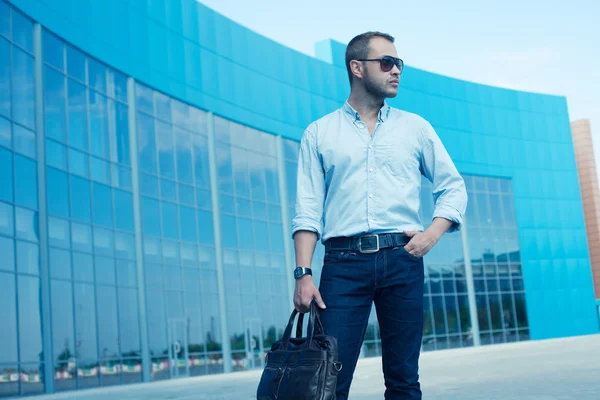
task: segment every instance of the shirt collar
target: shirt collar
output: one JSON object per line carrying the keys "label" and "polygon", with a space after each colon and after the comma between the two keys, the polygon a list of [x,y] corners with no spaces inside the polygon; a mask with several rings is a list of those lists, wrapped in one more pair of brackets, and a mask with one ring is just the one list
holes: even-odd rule
{"label": "shirt collar", "polygon": [[[343,107],[343,111],[349,115],[352,118],[353,122],[360,121],[361,119],[359,114],[346,100]],[[390,110],[390,106],[384,101],[383,105],[379,111],[378,116],[378,122],[385,122],[389,116]]]}

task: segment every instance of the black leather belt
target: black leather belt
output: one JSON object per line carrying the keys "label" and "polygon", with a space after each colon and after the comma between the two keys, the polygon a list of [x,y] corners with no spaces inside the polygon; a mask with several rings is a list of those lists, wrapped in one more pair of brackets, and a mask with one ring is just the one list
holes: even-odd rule
{"label": "black leather belt", "polygon": [[325,251],[335,250],[336,251],[358,251],[362,253],[375,253],[381,249],[393,247],[404,246],[410,241],[411,238],[402,233],[386,233],[377,235],[376,234],[350,237],[338,237],[329,239],[325,243]]}

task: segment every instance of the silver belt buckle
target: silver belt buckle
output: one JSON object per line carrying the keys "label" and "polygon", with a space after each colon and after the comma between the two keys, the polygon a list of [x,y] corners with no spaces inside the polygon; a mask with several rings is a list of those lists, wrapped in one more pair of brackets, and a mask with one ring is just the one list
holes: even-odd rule
{"label": "silver belt buckle", "polygon": [[[358,243],[359,251],[359,252],[367,254],[372,253],[378,252],[380,250],[379,237],[378,235],[367,235],[359,237]],[[363,238],[370,238],[372,237],[376,238],[376,247],[375,249],[363,250],[362,247],[362,242]]]}

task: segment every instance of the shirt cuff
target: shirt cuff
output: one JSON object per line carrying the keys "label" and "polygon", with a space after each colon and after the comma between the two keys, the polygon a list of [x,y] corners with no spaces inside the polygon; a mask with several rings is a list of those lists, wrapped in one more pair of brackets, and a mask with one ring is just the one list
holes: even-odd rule
{"label": "shirt cuff", "polygon": [[317,242],[321,237],[321,225],[320,221],[315,220],[307,218],[303,218],[299,219],[294,219],[292,222],[292,240],[294,237],[295,233],[302,230],[309,231],[313,232],[317,234]]}
{"label": "shirt cuff", "polygon": [[462,226],[463,218],[460,212],[456,209],[450,206],[444,205],[435,208],[432,220],[438,217],[446,219],[452,222],[452,224],[446,233],[451,233],[456,232],[461,230]]}

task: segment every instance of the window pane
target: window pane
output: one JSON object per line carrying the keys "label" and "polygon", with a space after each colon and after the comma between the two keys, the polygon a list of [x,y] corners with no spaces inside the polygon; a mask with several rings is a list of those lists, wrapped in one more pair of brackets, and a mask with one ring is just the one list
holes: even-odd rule
{"label": "window pane", "polygon": [[160,174],[162,177],[175,178],[174,155],[174,145],[171,126],[162,122],[156,121],[156,144],[158,151]]}
{"label": "window pane", "polygon": [[39,362],[42,349],[42,337],[40,317],[40,303],[39,299],[40,287],[40,283],[37,277],[18,276],[18,298],[20,343],[19,341],[20,355],[20,362]]}
{"label": "window pane", "polygon": [[137,275],[136,266],[135,262],[128,261],[124,260],[116,260],[116,264],[117,284],[120,286],[137,287]]}
{"label": "window pane", "polygon": [[193,206],[195,205],[194,192],[194,188],[191,186],[180,184],[178,185],[179,191],[179,200],[180,204],[184,204],[188,205]]}
{"label": "window pane", "polygon": [[212,213],[207,211],[203,211],[199,210],[198,213],[199,237],[199,242],[205,244],[214,244],[214,238],[213,217]]}
{"label": "window pane", "polygon": [[218,141],[216,151],[218,172],[219,190],[220,192],[229,194],[233,194],[233,177],[232,172],[231,149],[229,145],[219,142]]}
{"label": "window pane", "polygon": [[175,127],[173,130],[175,137],[177,152],[177,170],[178,180],[181,182],[192,183],[192,144],[192,139],[191,135],[185,131]]}
{"label": "window pane", "polygon": [[114,242],[113,231],[105,229],[98,228],[94,228],[94,250],[97,255],[104,255],[114,257]]}
{"label": "window pane", "polygon": [[208,162],[208,147],[207,138],[200,136],[194,135],[192,139],[194,146],[194,164],[196,185],[202,188],[210,188],[210,178]]}
{"label": "window pane", "polygon": [[169,180],[163,179],[160,180],[161,188],[161,199],[174,202],[177,202],[177,186],[175,182]]}
{"label": "window pane", "polygon": [[136,85],[136,106],[138,111],[142,111],[148,114],[153,115],[153,91],[150,89],[138,83]]}
{"label": "window pane", "polygon": [[67,250],[63,250],[59,249],[51,248],[49,252],[49,260],[50,272],[51,278],[56,279],[60,279],[71,280],[71,253]]}
{"label": "window pane", "polygon": [[162,207],[163,231],[163,236],[167,238],[177,239],[179,238],[178,229],[178,224],[177,207],[175,204],[164,202],[161,203]]}
{"label": "window pane", "polygon": [[16,48],[13,47],[13,70],[12,92],[13,120],[31,129],[35,129],[35,101],[34,62],[33,57]]}
{"label": "window pane", "polygon": [[16,222],[16,237],[22,239],[37,242],[39,237],[38,224],[38,217],[37,212],[17,207],[15,208]]}
{"label": "window pane", "polygon": [[128,108],[125,106],[120,104],[116,104],[116,142],[117,162],[128,165],[130,165],[129,131],[128,122]]}
{"label": "window pane", "polygon": [[86,150],[88,149],[87,107],[86,90],[84,85],[78,83],[70,79],[68,81],[68,106],[69,138],[69,145]]}
{"label": "window pane", "polygon": [[37,245],[29,242],[17,241],[17,272],[26,274],[39,275],[39,250]]}
{"label": "window pane", "polygon": [[12,11],[12,41],[25,49],[30,52],[33,52],[33,22],[24,16],[19,12],[13,8]]}
{"label": "window pane", "polygon": [[158,197],[158,180],[155,175],[150,175],[142,173],[140,176],[140,190],[141,194],[154,197]]}
{"label": "window pane", "polygon": [[68,221],[64,219],[49,217],[48,220],[49,242],[50,246],[51,246],[69,249],[71,245],[70,225]]}
{"label": "window pane", "polygon": [[46,136],[54,138],[62,142],[66,142],[66,126],[65,87],[65,80],[64,76],[47,65],[44,69],[44,96],[45,102],[44,113],[45,128]]}
{"label": "window pane", "polygon": [[123,357],[129,357],[140,353],[140,347],[137,304],[138,306],[137,293],[136,289],[127,289],[121,288],[119,291],[119,313],[120,335],[121,352]]}
{"label": "window pane", "polygon": [[161,290],[148,290],[147,302],[148,304],[148,308],[154,311],[148,314],[148,330],[150,354],[153,356],[163,355],[168,350],[167,339],[167,334],[165,310],[164,292]]}
{"label": "window pane", "polygon": [[9,202],[13,202],[13,153],[6,149],[0,147],[0,200],[8,201]]}
{"label": "window pane", "polygon": [[73,252],[73,277],[74,281],[89,282],[94,282],[94,268],[92,256],[88,254]]}
{"label": "window pane", "polygon": [[99,62],[92,58],[88,58],[88,69],[89,87],[93,88],[102,93],[106,93],[106,74],[107,70],[105,66]]}
{"label": "window pane", "polygon": [[87,154],[73,149],[69,148],[69,155],[68,159],[69,165],[69,171],[73,174],[75,174],[89,179],[89,160]]}
{"label": "window pane", "polygon": [[103,257],[95,257],[95,265],[96,283],[99,284],[116,285],[115,264],[113,258]]}
{"label": "window pane", "polygon": [[136,256],[136,253],[134,236],[129,234],[120,232],[115,232],[115,239],[116,257],[135,260]]}
{"label": "window pane", "polygon": [[20,184],[16,185],[15,196],[15,202],[20,205],[35,209],[38,207],[37,190],[37,167],[36,162],[20,155],[15,155],[15,177],[17,182]]}
{"label": "window pane", "polygon": [[86,80],[85,75],[85,57],[83,53],[78,50],[67,44],[66,46],[67,56],[67,71],[69,75],[74,77],[83,82]]}
{"label": "window pane", "polygon": [[94,291],[94,285],[89,284],[77,283],[74,285],[75,291],[75,314],[76,328],[75,326],[77,344],[78,362],[84,364],[87,362],[96,360],[98,358],[96,337],[96,310]]}
{"label": "window pane", "polygon": [[132,231],[134,230],[133,213],[133,201],[132,194],[130,193],[119,190],[114,190],[115,206],[116,218],[115,220],[117,229]]}
{"label": "window pane", "polygon": [[110,164],[106,161],[93,157],[91,157],[91,170],[92,180],[106,184],[110,184]]}
{"label": "window pane", "polygon": [[9,238],[0,237],[0,254],[2,254],[2,261],[0,264],[0,270],[9,271],[15,271],[15,261],[14,240]]}
{"label": "window pane", "polygon": [[96,183],[93,183],[94,224],[110,227],[113,227],[112,202],[111,188],[107,186]]}
{"label": "window pane", "polygon": [[17,352],[18,348],[17,341],[17,313],[15,286],[15,274],[0,273],[0,304],[3,304],[0,308],[0,321],[2,321],[2,340],[0,340],[0,364],[7,363],[15,363],[18,361]]}
{"label": "window pane", "polygon": [[46,63],[48,63],[61,70],[64,70],[64,43],[59,39],[55,36],[44,29],[42,32],[43,56]]}
{"label": "window pane", "polygon": [[14,150],[24,155],[34,159],[36,158],[36,137],[34,133],[17,125],[13,125],[14,139]]}
{"label": "window pane", "polygon": [[71,176],[71,196],[72,218],[76,220],[87,222],[91,221],[91,204],[90,182],[86,179],[80,178],[75,176]]}
{"label": "window pane", "polygon": [[64,145],[49,139],[46,139],[46,164],[60,169],[67,170],[67,149]]}
{"label": "window pane", "polygon": [[13,206],[5,203],[0,202],[0,233],[5,235],[14,236],[14,223],[13,210]]}
{"label": "window pane", "polygon": [[0,35],[4,35],[6,38],[10,37],[10,9],[8,5],[4,1],[0,1]]}
{"label": "window pane", "polygon": [[[9,42],[0,37],[0,113],[10,118],[11,114],[11,80],[10,61],[11,59]],[[4,22],[0,21],[0,29],[2,29]],[[0,1],[0,10],[3,3]],[[2,17],[1,10],[0,12],[0,18]]]}
{"label": "window pane", "polygon": [[92,154],[108,159],[109,157],[108,134],[108,125],[107,98],[91,90],[89,92],[89,105],[90,127],[90,150]]}
{"label": "window pane", "polygon": [[182,240],[196,242],[196,226],[195,213],[193,208],[191,208],[180,206],[180,212],[181,230]]}
{"label": "window pane", "polygon": [[116,288],[111,287],[97,286],[98,307],[99,347],[102,351],[101,358],[110,358],[119,356],[118,343],[117,306],[116,293]]}
{"label": "window pane", "polygon": [[159,201],[145,197],[142,197],[141,201],[142,205],[142,210],[143,232],[150,235],[157,236],[161,236],[160,215]]}
{"label": "window pane", "polygon": [[47,201],[48,205],[48,210],[50,214],[69,218],[69,204],[67,195],[69,188],[68,179],[68,175],[64,172],[48,167],[46,168],[47,182],[46,186],[48,199]]}
{"label": "window pane", "polygon": [[129,168],[116,165],[112,164],[112,186],[127,190],[132,190],[132,178],[131,171]]}
{"label": "window pane", "polygon": [[154,128],[154,120],[144,114],[138,113],[137,118],[137,126],[136,126],[138,137],[138,148],[140,169],[148,172],[157,173],[156,150]]}
{"label": "window pane", "polygon": [[171,122],[171,111],[170,98],[160,93],[155,91],[154,93],[155,111],[156,111],[155,115],[156,117],[168,122]]}
{"label": "window pane", "polygon": [[108,69],[108,74],[109,80],[114,86],[114,92],[109,94],[116,98],[116,99],[126,103],[128,101],[127,80],[126,76],[114,70]]}
{"label": "window pane", "polygon": [[51,285],[52,319],[53,343],[54,355],[56,362],[69,362],[75,355],[75,344],[73,314],[73,291],[71,282],[60,281],[52,280]]}

